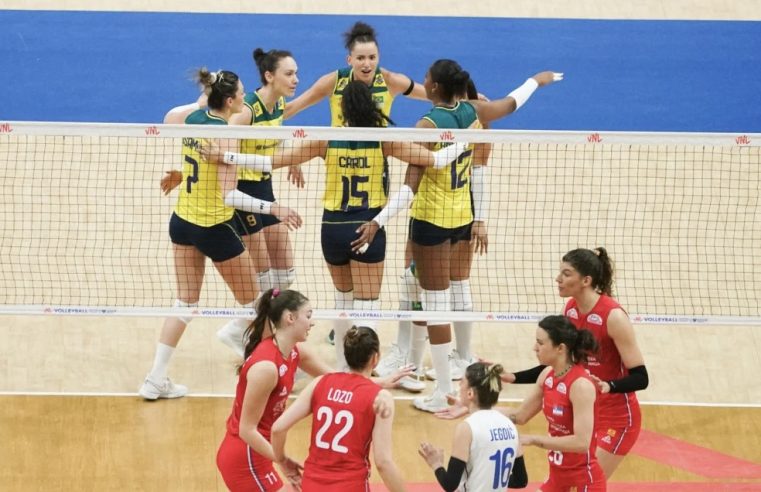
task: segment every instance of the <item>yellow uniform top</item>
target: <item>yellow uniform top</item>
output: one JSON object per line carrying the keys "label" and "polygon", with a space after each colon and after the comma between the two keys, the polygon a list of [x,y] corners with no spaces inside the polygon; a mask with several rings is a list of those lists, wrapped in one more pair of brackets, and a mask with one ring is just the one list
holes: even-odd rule
{"label": "yellow uniform top", "polygon": [[386,204],[388,191],[387,182],[387,166],[380,142],[329,141],[325,159],[326,169],[326,185],[323,200],[324,210],[350,212],[382,207]]}
{"label": "yellow uniform top", "polygon": [[[414,219],[425,221],[442,228],[451,229],[467,225],[473,221],[473,214],[470,187],[470,178],[473,150],[472,144],[449,165],[441,169],[426,168],[417,193],[414,198],[411,215]],[[453,108],[435,107],[423,117],[439,128],[456,128],[461,129],[479,126],[475,109],[470,103],[463,101],[456,104]],[[437,143],[433,150],[437,150],[448,144]]]}
{"label": "yellow uniform top", "polygon": [[[344,121],[341,104],[343,92],[348,83],[354,80],[352,68],[337,69],[337,77],[333,92],[330,97],[331,122],[331,126],[336,127],[340,127],[344,126]],[[373,82],[370,88],[373,99],[377,106],[385,115],[390,117],[392,103],[394,98],[389,90],[380,68],[377,68],[375,74]]]}
{"label": "yellow uniform top", "polygon": [[[198,149],[203,140],[194,138],[184,137],[182,141],[183,147],[183,156],[182,173],[183,179],[175,212],[182,219],[199,226],[207,227],[222,223],[230,219],[234,213],[234,209],[225,205],[217,174],[217,165],[207,161],[199,154]],[[185,119],[185,124],[218,125],[227,125],[224,119],[211,115],[206,110],[196,110]]]}
{"label": "yellow uniform top", "polygon": [[[275,104],[271,114],[257,92],[253,92],[246,95],[243,102],[251,109],[252,117],[250,124],[252,126],[282,126],[284,117],[285,101],[284,97],[279,98]],[[275,148],[280,144],[280,140],[270,139],[252,139],[248,140],[243,140],[241,144],[241,153],[256,154],[272,156],[275,152]],[[262,181],[271,178],[271,174],[240,167],[238,171],[238,179],[245,181]]]}

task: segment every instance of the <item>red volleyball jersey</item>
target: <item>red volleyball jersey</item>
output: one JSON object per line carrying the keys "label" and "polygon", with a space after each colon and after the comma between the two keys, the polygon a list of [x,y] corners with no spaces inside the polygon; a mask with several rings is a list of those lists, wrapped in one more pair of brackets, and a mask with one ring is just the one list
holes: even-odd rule
{"label": "red volleyball jersey", "polygon": [[236,390],[236,394],[231,414],[227,422],[227,431],[234,436],[238,436],[239,425],[242,406],[247,384],[246,375],[251,366],[260,361],[272,361],[278,369],[278,381],[276,386],[270,394],[265,408],[258,425],[258,430],[269,442],[271,433],[271,428],[276,419],[283,413],[286,407],[287,399],[293,387],[295,374],[299,364],[299,350],[294,346],[288,358],[284,358],[272,337],[262,340],[245,362],[241,369]]}
{"label": "red volleyball jersey", "polygon": [[[305,463],[304,476],[305,482],[342,485],[353,484],[357,487],[366,482],[370,474],[369,452],[375,421],[373,403],[381,387],[362,375],[347,373],[334,373],[325,375],[315,387],[312,396],[311,406],[313,418],[310,451]],[[351,487],[346,490],[363,490]]]}
{"label": "red volleyball jersey", "polygon": [[[589,357],[586,366],[590,373],[604,381],[616,380],[628,375],[628,370],[624,365],[615,343],[608,333],[607,321],[611,311],[615,309],[623,309],[615,300],[606,295],[601,295],[594,307],[587,313],[581,313],[573,297],[567,302],[564,313],[578,329],[586,329],[592,332],[599,345],[598,353]],[[632,426],[639,412],[639,405],[635,392],[629,393],[618,393],[598,394],[596,402],[596,426],[617,427]]]}
{"label": "red volleyball jersey", "polygon": [[[548,432],[550,436],[565,436],[573,434],[574,413],[569,394],[573,383],[579,379],[590,379],[585,368],[579,364],[575,364],[569,371],[560,378],[556,378],[552,369],[542,384],[543,392],[543,412],[548,422]],[[595,457],[596,443],[593,435],[589,449],[583,453],[548,451],[548,458],[550,469],[550,476],[554,482],[561,484],[576,485],[591,484],[604,480],[604,475]]]}

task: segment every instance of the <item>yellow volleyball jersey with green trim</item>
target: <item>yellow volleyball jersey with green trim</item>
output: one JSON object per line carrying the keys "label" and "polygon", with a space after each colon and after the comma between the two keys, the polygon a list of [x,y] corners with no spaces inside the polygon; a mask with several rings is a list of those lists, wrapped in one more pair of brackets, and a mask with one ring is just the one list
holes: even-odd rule
{"label": "yellow volleyball jersey with green trim", "polygon": [[[182,169],[182,182],[175,213],[183,219],[198,226],[209,227],[229,220],[233,215],[234,209],[225,205],[217,173],[217,165],[206,161],[200,154],[198,150],[204,139],[185,137],[182,140],[182,152],[183,156]],[[185,124],[192,125],[228,125],[224,119],[211,115],[205,110],[196,110],[186,118]]]}
{"label": "yellow volleyball jersey with green trim", "polygon": [[[441,169],[426,168],[413,202],[411,217],[434,224],[439,227],[451,229],[467,225],[473,221],[473,214],[470,187],[470,178],[473,153],[473,146],[471,145],[447,166]],[[461,101],[452,108],[435,107],[422,117],[431,122],[437,128],[444,129],[448,128],[461,129],[480,127],[475,109],[469,102]],[[449,144],[437,143],[432,150],[437,150]]]}
{"label": "yellow volleyball jersey with green trim", "polygon": [[[247,93],[243,101],[251,110],[252,115],[251,126],[282,126],[284,117],[285,101],[284,97],[279,98],[275,104],[271,114],[257,92]],[[276,147],[280,144],[280,140],[272,139],[250,139],[241,141],[241,152],[248,154],[257,154],[270,156],[274,155]],[[239,180],[248,181],[262,181],[271,178],[271,174],[240,167],[238,171],[238,176]]]}
{"label": "yellow volleyball jersey with green trim", "polygon": [[386,203],[388,194],[387,177],[387,164],[383,154],[381,142],[335,141],[329,141],[325,159],[326,171],[326,184],[323,199],[324,210],[351,212],[383,207]]}
{"label": "yellow volleyball jersey with green trim", "polygon": [[[342,98],[343,92],[348,83],[354,80],[352,68],[349,67],[337,70],[336,84],[329,100],[331,113],[331,126],[336,127],[344,127],[344,120],[342,110]],[[382,110],[385,115],[390,117],[392,104],[394,98],[389,90],[380,68],[376,68],[372,85],[370,87],[372,97],[377,107]]]}

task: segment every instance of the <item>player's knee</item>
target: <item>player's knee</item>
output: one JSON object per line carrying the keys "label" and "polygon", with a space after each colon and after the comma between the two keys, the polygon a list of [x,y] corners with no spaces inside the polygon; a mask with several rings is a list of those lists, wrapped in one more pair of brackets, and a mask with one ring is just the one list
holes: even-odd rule
{"label": "player's knee", "polygon": [[296,277],[295,268],[288,269],[270,269],[271,283],[272,288],[278,288],[282,290],[288,289],[295,281]]}
{"label": "player's knee", "polygon": [[452,309],[455,311],[472,311],[473,307],[472,298],[469,280],[456,281],[451,281],[450,284],[452,303]]}
{"label": "player's knee", "polygon": [[451,298],[450,289],[432,291],[430,290],[422,289],[422,303],[424,311],[451,311]]}
{"label": "player's knee", "polygon": [[[174,303],[174,307],[179,308],[193,308],[198,307],[198,303],[196,299],[194,302],[186,302],[177,298]],[[177,316],[177,318],[187,325],[193,320],[193,317],[188,315]]]}

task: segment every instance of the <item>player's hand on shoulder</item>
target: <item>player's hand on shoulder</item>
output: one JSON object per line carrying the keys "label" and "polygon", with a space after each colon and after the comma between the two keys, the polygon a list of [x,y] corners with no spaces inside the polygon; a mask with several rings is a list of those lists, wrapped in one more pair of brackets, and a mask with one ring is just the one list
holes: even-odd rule
{"label": "player's hand on shoulder", "polygon": [[376,397],[373,403],[373,408],[374,412],[378,417],[383,418],[389,418],[393,413],[394,407],[394,403],[393,396],[389,392],[384,390],[379,392]]}

